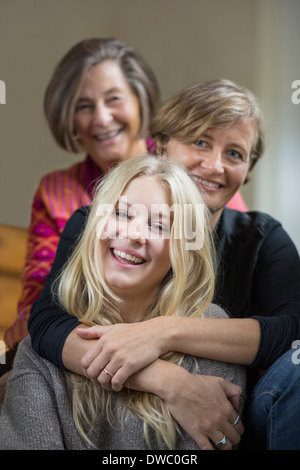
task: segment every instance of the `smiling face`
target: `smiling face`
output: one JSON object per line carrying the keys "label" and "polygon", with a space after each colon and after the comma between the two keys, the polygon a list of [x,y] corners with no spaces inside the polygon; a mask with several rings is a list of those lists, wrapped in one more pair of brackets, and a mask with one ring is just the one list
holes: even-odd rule
{"label": "smiling face", "polygon": [[151,301],[160,284],[170,268],[169,244],[170,232],[170,214],[169,207],[171,206],[170,193],[156,178],[142,176],[134,179],[130,182],[120,197],[114,213],[110,215],[100,241],[100,263],[105,280],[113,292],[123,299],[139,299],[146,304]]}
{"label": "smiling face", "polygon": [[107,60],[90,69],[86,74],[76,106],[75,123],[76,132],[80,143],[85,151],[101,169],[105,172],[115,163],[125,159],[138,153],[146,152],[146,145],[144,139],[137,139],[140,126],[140,108],[138,99],[130,87],[119,65],[115,61]]}
{"label": "smiling face", "polygon": [[221,214],[224,207],[245,181],[249,170],[250,158],[250,153],[253,145],[254,135],[253,124],[249,121],[241,121],[226,129],[217,128],[209,129],[196,141],[192,144],[184,144],[173,138],[171,138],[166,147],[166,153],[168,157],[183,164],[192,174],[193,178],[200,190],[204,200],[213,215],[213,224],[214,226]]}

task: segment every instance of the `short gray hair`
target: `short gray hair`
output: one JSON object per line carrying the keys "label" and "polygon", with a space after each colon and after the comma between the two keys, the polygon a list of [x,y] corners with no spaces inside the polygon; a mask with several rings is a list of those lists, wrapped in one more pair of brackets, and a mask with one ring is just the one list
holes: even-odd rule
{"label": "short gray hair", "polygon": [[86,73],[94,66],[106,60],[113,60],[117,62],[124,74],[129,85],[139,101],[141,122],[138,138],[145,138],[148,133],[149,124],[154,116],[159,103],[160,93],[159,86],[154,73],[139,54],[132,48],[120,41],[112,38],[94,38],[81,41],[71,48],[58,64],[48,85],[44,100],[44,110],[52,133],[57,143],[65,150],[76,153],[82,150],[76,138],[74,119],[77,99]]}

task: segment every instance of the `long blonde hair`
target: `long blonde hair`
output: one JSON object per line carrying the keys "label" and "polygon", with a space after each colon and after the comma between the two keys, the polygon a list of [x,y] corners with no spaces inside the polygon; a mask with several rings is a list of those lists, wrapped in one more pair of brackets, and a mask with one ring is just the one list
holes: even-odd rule
{"label": "long blonde hair", "polygon": [[[171,192],[173,219],[170,238],[170,253],[171,269],[163,279],[158,293],[149,306],[148,313],[140,320],[145,320],[162,315],[201,316],[211,302],[214,294],[214,257],[208,212],[205,207],[198,190],[185,169],[168,159],[158,159],[153,156],[139,155],[121,163],[114,169],[107,173],[97,188],[91,207],[85,230],[77,246],[57,281],[57,291],[59,300],[63,307],[83,323],[90,325],[99,324],[104,325],[124,322],[112,299],[118,300],[110,290],[101,271],[98,254],[99,244],[99,234],[103,231],[110,213],[109,208],[114,208],[120,196],[130,181],[141,176],[153,176]],[[123,400],[123,417],[130,412],[144,421],[145,438],[147,442],[149,427],[155,430],[158,440],[163,440],[169,448],[175,448],[178,431],[176,424],[163,400],[149,393],[127,390],[118,394]],[[72,380],[73,408],[74,420],[79,431],[87,440],[87,429],[95,425],[105,411],[108,422],[112,422],[112,393],[104,391],[100,386],[85,378],[70,374]],[[187,245],[187,231],[181,229],[189,223],[193,228],[193,233],[202,234],[195,245]],[[163,358],[181,365],[184,354],[169,353]],[[189,210],[182,210],[188,206]]]}

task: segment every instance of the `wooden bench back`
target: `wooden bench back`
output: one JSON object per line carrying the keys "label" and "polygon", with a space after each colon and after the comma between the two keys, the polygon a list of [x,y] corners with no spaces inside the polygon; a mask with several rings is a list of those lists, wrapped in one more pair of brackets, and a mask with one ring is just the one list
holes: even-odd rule
{"label": "wooden bench back", "polygon": [[20,282],[22,270],[24,265],[28,231],[24,228],[0,224],[0,340],[3,340],[3,336],[5,331],[13,322],[17,314],[17,304],[21,291],[21,284]]}

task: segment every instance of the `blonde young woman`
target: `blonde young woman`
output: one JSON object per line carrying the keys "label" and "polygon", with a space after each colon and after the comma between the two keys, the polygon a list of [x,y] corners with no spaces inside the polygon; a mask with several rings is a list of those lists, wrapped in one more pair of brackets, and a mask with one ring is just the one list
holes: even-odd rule
{"label": "blonde young woman", "polygon": [[[111,325],[124,322],[137,322],[159,316],[226,317],[225,313],[211,302],[214,292],[214,264],[208,217],[200,194],[183,168],[169,161],[158,160],[150,156],[137,156],[121,164],[104,178],[98,189],[91,207],[86,227],[76,248],[55,284],[55,293],[63,307],[84,325]],[[5,449],[137,449],[199,449],[194,440],[177,425],[163,399],[151,393],[133,391],[128,388],[119,393],[106,391],[98,384],[76,374],[61,371],[33,351],[28,337],[19,346],[0,420],[0,448]],[[206,374],[225,378],[244,390],[244,371],[242,367],[171,352],[156,361],[163,363],[169,361],[187,380],[195,374]],[[113,376],[108,369],[104,369],[106,375]]]}

